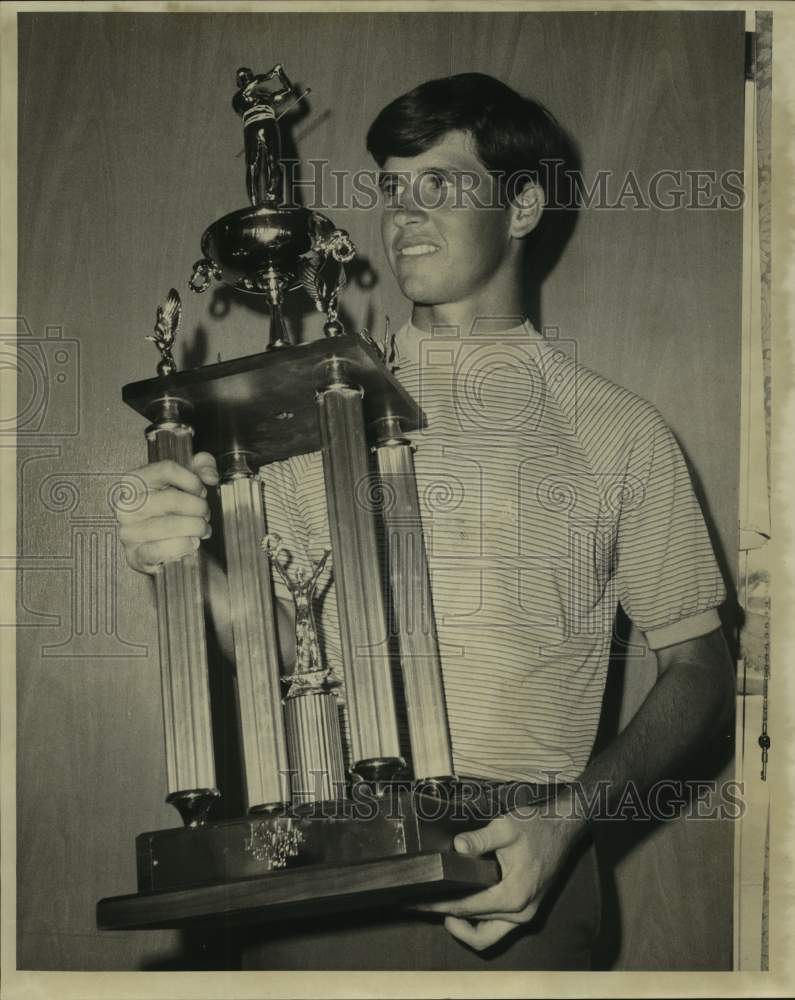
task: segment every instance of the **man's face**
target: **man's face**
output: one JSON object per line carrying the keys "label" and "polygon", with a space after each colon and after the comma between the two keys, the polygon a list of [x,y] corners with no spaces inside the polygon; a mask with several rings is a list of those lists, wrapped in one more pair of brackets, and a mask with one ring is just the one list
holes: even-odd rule
{"label": "man's face", "polygon": [[477,157],[472,138],[465,132],[451,131],[425,152],[409,157],[389,157],[379,174],[382,197],[382,237],[388,260],[403,293],[416,305],[431,306],[448,305],[481,300],[496,277],[506,266],[512,249],[509,208],[498,208],[497,184]]}

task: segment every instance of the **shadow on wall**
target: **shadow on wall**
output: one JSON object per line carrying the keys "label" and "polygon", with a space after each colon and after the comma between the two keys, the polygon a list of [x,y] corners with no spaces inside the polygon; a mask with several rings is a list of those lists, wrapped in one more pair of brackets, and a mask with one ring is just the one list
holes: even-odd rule
{"label": "shadow on wall", "polygon": [[240,928],[232,925],[202,929],[180,930],[181,942],[179,948],[169,956],[151,960],[143,963],[139,971],[179,972],[184,971],[227,971],[232,972],[241,970]]}
{"label": "shadow on wall", "polygon": [[[593,833],[599,859],[602,900],[602,920],[600,933],[594,949],[593,969],[606,972],[620,967],[624,946],[624,929],[632,915],[623,912],[617,885],[617,869],[625,859],[639,850],[654,833],[670,822],[683,822],[681,817],[688,809],[698,782],[714,782],[734,757],[733,719],[724,733],[718,734],[707,748],[681,763],[676,772],[668,776],[674,782],[689,783],[689,800],[681,801],[681,787],[668,798],[660,796],[659,805],[671,819],[625,819],[594,825]],[[631,622],[619,607],[613,640],[601,718],[594,753],[598,753],[618,734],[621,709],[627,688],[628,670],[633,658],[630,643]],[[648,871],[648,888],[643,894],[647,906],[657,905],[654,896],[661,890],[654,880],[656,872]],[[671,891],[676,892],[676,874],[672,873]],[[705,941],[705,952],[711,951]]]}
{"label": "shadow on wall", "polygon": [[739,602],[729,557],[723,545],[711,511],[709,500],[704,490],[700,476],[680,442],[694,491],[702,511],[716,558],[726,587],[727,597],[719,611],[725,636],[729,645],[730,653],[735,663],[739,657],[739,636],[744,620],[744,611]]}
{"label": "shadow on wall", "polygon": [[543,328],[542,290],[544,282],[558,264],[575,230],[579,217],[581,202],[579,191],[572,178],[581,176],[582,166],[582,156],[576,141],[568,133],[561,129],[563,143],[561,149],[561,160],[546,165],[546,172],[551,182],[550,189],[547,194],[547,204],[538,227],[525,239],[525,250],[527,277],[525,311],[539,331]]}

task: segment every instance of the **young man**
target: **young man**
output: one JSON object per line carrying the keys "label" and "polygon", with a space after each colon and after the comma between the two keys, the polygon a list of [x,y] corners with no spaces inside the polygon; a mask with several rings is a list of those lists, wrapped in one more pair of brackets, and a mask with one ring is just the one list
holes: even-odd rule
{"label": "young man", "polygon": [[[322,922],[263,933],[263,968],[536,969],[586,968],[599,917],[593,860],[572,783],[588,797],[605,782],[613,805],[629,782],[643,789],[664,775],[726,725],[733,701],[732,669],[716,613],[725,592],[681,454],[667,427],[651,405],[569,360],[535,331],[525,317],[527,255],[544,251],[538,237],[554,194],[544,162],[557,159],[563,136],[546,111],[489,76],[465,74],[424,84],[385,107],[368,132],[368,148],[380,167],[383,248],[400,287],[412,304],[411,321],[398,333],[399,377],[425,410],[429,427],[415,436],[417,481],[429,559],[456,774],[498,782],[562,783],[552,814],[511,807],[482,829],[456,838],[456,849],[473,855],[496,851],[503,877],[497,885],[466,898],[423,906],[424,915],[392,914],[379,921]],[[123,518],[121,535],[131,566],[144,572],[191,549],[208,532],[205,487],[218,482],[213,459],[199,454],[192,473],[164,462],[137,471],[153,491],[141,511]],[[630,725],[599,755],[592,757],[617,604],[642,630],[659,663],[658,680]],[[320,457],[304,456],[265,471],[270,531],[280,533],[299,563],[315,555],[329,539]],[[336,600],[332,584],[323,603],[322,622],[328,659],[338,660]],[[223,619],[222,581],[214,579],[216,619]]]}

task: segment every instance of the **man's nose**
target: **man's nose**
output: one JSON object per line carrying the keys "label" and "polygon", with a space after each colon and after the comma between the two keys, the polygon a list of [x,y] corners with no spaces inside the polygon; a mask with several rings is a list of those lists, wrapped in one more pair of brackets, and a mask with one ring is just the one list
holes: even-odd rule
{"label": "man's nose", "polygon": [[407,184],[400,192],[396,199],[397,203],[394,218],[395,224],[402,227],[421,222],[425,219],[425,210],[416,197],[411,185]]}

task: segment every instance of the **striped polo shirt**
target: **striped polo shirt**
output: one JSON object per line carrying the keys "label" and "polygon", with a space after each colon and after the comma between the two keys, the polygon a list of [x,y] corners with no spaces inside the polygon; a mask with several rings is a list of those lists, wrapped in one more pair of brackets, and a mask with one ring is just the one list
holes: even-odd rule
{"label": "striped polo shirt", "polygon": [[[456,774],[502,780],[573,780],[582,772],[591,753],[600,715],[614,620],[619,603],[655,649],[707,634],[720,626],[717,610],[726,593],[682,454],[670,430],[653,405],[578,364],[570,343],[544,338],[528,324],[499,334],[460,333],[453,327],[426,333],[408,324],[398,333],[398,378],[426,413],[428,428],[413,433],[415,466]],[[306,565],[330,543],[321,455],[316,453],[273,464],[262,470],[268,530],[281,536],[296,565]],[[324,656],[343,675],[333,570],[321,582],[316,614]],[[280,578],[273,579],[278,598],[291,600]]]}

